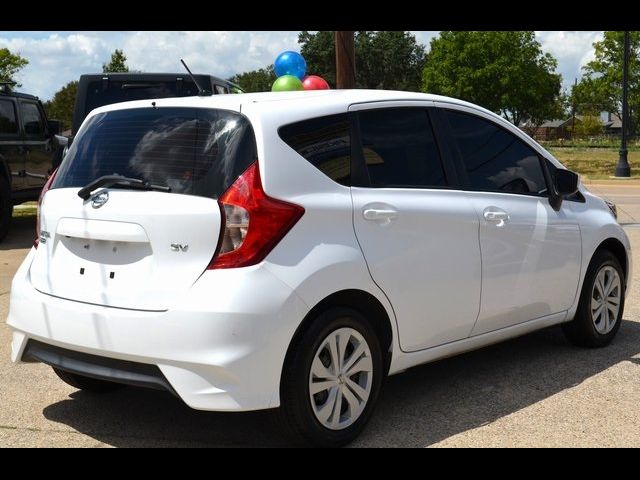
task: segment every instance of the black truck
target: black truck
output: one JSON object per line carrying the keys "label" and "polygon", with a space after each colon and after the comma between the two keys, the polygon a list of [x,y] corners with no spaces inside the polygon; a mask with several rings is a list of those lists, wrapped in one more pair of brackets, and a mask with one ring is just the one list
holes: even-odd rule
{"label": "black truck", "polygon": [[4,239],[9,229],[14,205],[28,201],[37,200],[47,178],[58,165],[62,157],[62,150],[66,144],[66,138],[59,136],[60,122],[48,120],[41,101],[35,96],[16,92],[12,90],[13,83],[0,82],[0,242]]}
{"label": "black truck", "polygon": [[[194,96],[200,94],[190,75],[171,73],[128,73],[87,74],[80,76],[73,117],[72,135],[76,134],[85,117],[94,109],[106,105],[121,102],[154,98],[162,98]],[[226,80],[211,75],[199,74],[192,75],[202,88],[213,94],[242,93],[240,87]]]}
{"label": "black truck", "polygon": [[113,103],[154,98],[193,96],[201,93],[193,80],[203,89],[213,94],[242,93],[240,87],[228,81],[211,75],[199,74],[190,75],[171,73],[105,73],[80,75],[76,97],[70,138],[59,136],[60,122],[47,120],[45,112],[37,97],[12,91],[10,84],[0,83],[0,242],[6,236],[11,221],[13,206],[26,201],[37,200],[47,178],[62,160],[65,148],[70,144],[85,118],[93,109]]}

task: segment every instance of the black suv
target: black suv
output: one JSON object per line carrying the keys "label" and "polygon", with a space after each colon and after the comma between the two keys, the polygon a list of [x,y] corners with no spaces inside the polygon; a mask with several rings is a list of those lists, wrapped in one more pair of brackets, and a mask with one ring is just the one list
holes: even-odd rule
{"label": "black suv", "polygon": [[[74,110],[72,130],[72,135],[75,135],[86,116],[94,109],[105,105],[122,102],[158,98],[193,96],[198,95],[198,89],[189,75],[172,73],[127,73],[86,74],[80,76]],[[195,79],[202,88],[214,94],[243,93],[240,87],[228,81],[214,76],[202,74],[194,74]]]}
{"label": "black suv", "polygon": [[43,107],[38,97],[12,91],[12,83],[0,82],[0,242],[6,236],[11,220],[14,205],[27,201],[37,200],[44,184],[51,173],[59,164],[66,139],[58,136],[60,125],[59,121],[48,121]]}

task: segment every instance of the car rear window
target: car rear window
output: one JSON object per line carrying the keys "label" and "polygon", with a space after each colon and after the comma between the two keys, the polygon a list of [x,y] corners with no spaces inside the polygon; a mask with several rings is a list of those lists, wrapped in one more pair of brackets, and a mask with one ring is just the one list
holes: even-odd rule
{"label": "car rear window", "polygon": [[101,176],[116,174],[146,180],[153,184],[169,186],[176,193],[218,198],[257,157],[255,137],[250,123],[247,118],[236,112],[213,109],[167,107],[118,110],[98,114],[88,119],[80,130],[66,155],[51,188],[82,187]]}

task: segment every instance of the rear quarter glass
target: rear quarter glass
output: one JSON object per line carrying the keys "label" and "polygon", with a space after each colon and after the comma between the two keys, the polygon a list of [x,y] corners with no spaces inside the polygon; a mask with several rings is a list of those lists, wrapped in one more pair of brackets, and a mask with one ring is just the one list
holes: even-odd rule
{"label": "rear quarter glass", "polygon": [[118,110],[101,113],[90,118],[79,132],[58,172],[52,188],[80,188],[101,176],[117,174],[146,180],[153,184],[170,186],[172,193],[195,195],[217,199],[257,157],[255,136],[249,120],[241,114],[227,110],[175,107],[145,108]]}
{"label": "rear quarter glass", "polygon": [[278,131],[279,135],[284,142],[315,167],[337,183],[344,185],[350,185],[351,141],[350,123],[348,114],[338,114],[309,119],[280,127]]}

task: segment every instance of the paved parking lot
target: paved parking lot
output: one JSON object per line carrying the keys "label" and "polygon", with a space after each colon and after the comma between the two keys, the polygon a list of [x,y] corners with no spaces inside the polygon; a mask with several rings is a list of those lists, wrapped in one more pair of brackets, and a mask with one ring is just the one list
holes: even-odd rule
{"label": "paved parking lot", "polygon": [[[640,227],[640,183],[614,181],[592,185],[590,189],[617,202],[620,215],[634,246],[635,278],[619,334],[611,347],[597,350],[584,350],[568,345],[557,326],[552,328],[478,351],[413,369],[389,379],[383,390],[377,410],[369,426],[353,446],[640,446]],[[192,411],[168,394],[132,388],[100,396],[79,392],[59,381],[50,368],[40,364],[12,365],[9,360],[10,332],[4,322],[7,312],[11,277],[31,245],[34,233],[34,219],[19,219],[8,239],[0,245],[0,409],[0,446],[277,446],[283,444],[267,413],[222,414]]]}

